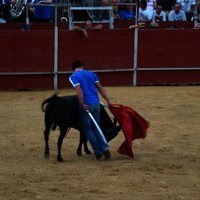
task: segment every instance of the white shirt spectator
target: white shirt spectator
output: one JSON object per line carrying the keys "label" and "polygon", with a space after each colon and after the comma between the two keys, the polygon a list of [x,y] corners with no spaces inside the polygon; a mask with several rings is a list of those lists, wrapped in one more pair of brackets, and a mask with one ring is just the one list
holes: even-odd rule
{"label": "white shirt spectator", "polygon": [[159,13],[156,12],[156,10],[154,10],[153,20],[157,22],[164,21],[166,21],[166,13],[163,11],[162,11]]}
{"label": "white shirt spectator", "polygon": [[0,18],[0,24],[3,23],[7,23],[5,22],[7,21],[2,18]]}
{"label": "white shirt spectator", "polygon": [[168,18],[169,21],[186,21],[186,16],[185,12],[181,9],[181,7],[180,3],[175,3],[174,8],[172,11],[170,11]]}
{"label": "white shirt spectator", "polygon": [[153,19],[154,4],[155,5],[156,4],[156,0],[147,0],[147,9],[151,12],[152,16]]}
{"label": "white shirt spectator", "polygon": [[152,20],[153,14],[152,16],[152,12],[148,9],[147,8],[144,10],[143,11],[140,7],[139,10],[139,19],[138,17],[139,21],[147,21]]}
{"label": "white shirt spectator", "polygon": [[151,11],[153,12],[154,8],[155,3],[156,5],[156,0],[147,0],[147,8]]}
{"label": "white shirt spectator", "polygon": [[186,16],[184,11],[182,10],[181,10],[177,13],[173,10],[171,11],[170,12],[168,18],[169,21],[186,21]]}
{"label": "white shirt spectator", "polygon": [[177,3],[180,3],[181,7],[181,9],[185,12],[187,12],[191,10],[191,6],[196,4],[195,0],[177,0]]}

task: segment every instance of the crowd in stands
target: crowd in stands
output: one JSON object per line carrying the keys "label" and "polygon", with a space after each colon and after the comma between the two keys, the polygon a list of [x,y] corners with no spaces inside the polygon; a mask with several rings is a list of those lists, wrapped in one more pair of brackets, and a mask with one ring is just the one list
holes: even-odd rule
{"label": "crowd in stands", "polygon": [[[137,0],[95,0],[99,3],[101,1],[101,5],[105,6],[109,5],[113,5],[113,13],[115,21],[126,20],[134,20],[136,16],[136,8],[134,3],[138,3],[138,22],[143,22],[152,21],[156,22],[165,21],[192,21],[200,19],[200,0]],[[5,23],[9,22],[22,21],[25,19],[26,12],[25,8],[21,9],[21,12],[19,16],[13,16],[17,15],[15,7],[16,5],[16,1],[24,3],[29,3],[28,10],[28,14],[30,21],[35,22],[50,22],[52,19],[52,7],[43,5],[51,4],[53,0],[0,0],[0,23]],[[83,0],[72,0],[69,2],[84,2],[89,3],[93,2],[93,6],[95,1]],[[64,1],[65,3],[70,1]],[[33,3],[35,5],[30,5]]]}
{"label": "crowd in stands", "polygon": [[[24,22],[26,17],[26,7],[23,5],[27,4],[28,9],[28,16],[30,21],[41,22],[50,22],[51,18],[51,7],[47,6],[43,6],[52,3],[52,0],[0,0],[0,23],[13,22]],[[36,4],[34,5],[31,4]]]}
{"label": "crowd in stands", "polygon": [[[140,0],[139,3],[138,21],[150,21],[154,20],[159,22],[160,21],[193,21],[196,14],[200,15],[199,11],[199,7],[200,3],[194,0]],[[124,8],[119,5],[119,15],[121,19],[131,19],[130,15],[131,16],[134,17],[134,9],[130,9],[130,7],[126,6],[124,6]]]}

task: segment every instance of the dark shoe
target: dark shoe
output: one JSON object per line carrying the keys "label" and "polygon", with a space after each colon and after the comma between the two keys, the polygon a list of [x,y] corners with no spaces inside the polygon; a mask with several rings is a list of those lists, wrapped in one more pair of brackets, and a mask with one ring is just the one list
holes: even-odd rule
{"label": "dark shoe", "polygon": [[100,154],[94,154],[96,155],[96,159],[98,159],[98,160],[103,156]]}
{"label": "dark shoe", "polygon": [[105,158],[106,159],[110,159],[111,155],[109,150],[107,150],[103,153]]}

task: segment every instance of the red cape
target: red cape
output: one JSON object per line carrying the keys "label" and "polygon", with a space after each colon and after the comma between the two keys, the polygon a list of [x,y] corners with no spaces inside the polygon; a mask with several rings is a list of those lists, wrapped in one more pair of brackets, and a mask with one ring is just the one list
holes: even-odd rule
{"label": "red cape", "polygon": [[109,108],[111,112],[116,118],[118,122],[121,127],[125,137],[125,141],[122,143],[118,150],[118,152],[124,155],[128,155],[129,157],[134,158],[134,156],[132,148],[132,141],[136,139],[143,138],[145,138],[147,134],[147,130],[149,126],[149,124],[147,120],[146,120],[134,110],[132,108],[118,104],[109,104]]}

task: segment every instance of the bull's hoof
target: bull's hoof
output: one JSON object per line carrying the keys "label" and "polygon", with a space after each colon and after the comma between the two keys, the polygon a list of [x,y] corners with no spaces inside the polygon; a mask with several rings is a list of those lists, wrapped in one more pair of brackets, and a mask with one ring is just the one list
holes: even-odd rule
{"label": "bull's hoof", "polygon": [[49,154],[44,154],[45,159],[46,158],[49,158]]}
{"label": "bull's hoof", "polygon": [[49,150],[45,150],[44,154],[46,158],[47,157],[48,157],[50,153],[49,154]]}
{"label": "bull's hoof", "polygon": [[86,154],[92,154],[92,152],[88,149],[86,149],[84,150]]}
{"label": "bull's hoof", "polygon": [[81,157],[82,156],[82,152],[81,151],[77,149],[76,154]]}
{"label": "bull's hoof", "polygon": [[63,162],[63,158],[61,156],[57,156],[57,161],[59,162]]}

